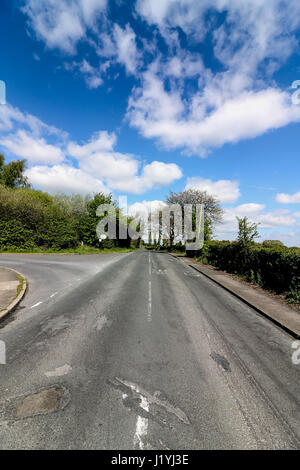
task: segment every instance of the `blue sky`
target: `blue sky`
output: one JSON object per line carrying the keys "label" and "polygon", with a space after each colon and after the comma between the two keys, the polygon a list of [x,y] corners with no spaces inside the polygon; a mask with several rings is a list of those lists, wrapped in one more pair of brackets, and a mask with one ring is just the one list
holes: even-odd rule
{"label": "blue sky", "polygon": [[295,0],[167,0],[2,0],[0,8],[1,69],[0,79],[6,82],[8,104],[0,106],[0,150],[8,159],[26,158],[28,163],[27,175],[34,186],[52,193],[60,191],[86,193],[99,191],[112,192],[114,196],[127,195],[132,211],[148,207],[151,201],[163,201],[169,191],[180,191],[188,187],[204,189],[218,197],[225,210],[224,223],[216,228],[216,238],[233,239],[236,235],[236,216],[248,216],[251,220],[259,222],[262,238],[282,239],[288,245],[300,245],[300,163],[299,156],[300,106],[296,88],[290,88],[296,80],[300,80],[300,2]]}

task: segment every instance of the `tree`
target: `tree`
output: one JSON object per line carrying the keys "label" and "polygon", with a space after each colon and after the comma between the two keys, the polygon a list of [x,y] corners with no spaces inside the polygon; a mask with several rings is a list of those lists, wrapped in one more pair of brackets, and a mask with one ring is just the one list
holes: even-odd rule
{"label": "tree", "polygon": [[9,188],[13,189],[23,187],[30,187],[28,179],[24,174],[26,167],[26,160],[18,160],[12,161],[5,165],[5,159],[4,155],[0,154],[0,183]]}
{"label": "tree", "polygon": [[94,194],[94,198],[88,202],[87,207],[87,212],[82,218],[80,222],[80,226],[79,230],[80,236],[80,240],[84,242],[87,245],[99,247],[99,240],[97,235],[96,230],[97,225],[102,218],[96,215],[97,208],[101,205],[109,204],[113,204],[111,194],[107,196],[103,193]]}
{"label": "tree", "polygon": [[285,245],[279,240],[264,240],[262,244],[265,247],[272,248],[285,247]]}
{"label": "tree", "polygon": [[247,217],[242,218],[236,217],[238,224],[239,230],[237,239],[238,243],[244,246],[248,246],[250,244],[254,242],[255,238],[261,237],[260,236],[258,230],[257,231],[259,224],[257,223],[251,223],[248,219]]}
{"label": "tree", "polygon": [[196,215],[196,211],[195,206],[198,204],[204,204],[205,221],[204,226],[204,239],[207,241],[211,239],[212,235],[212,228],[213,224],[221,222],[224,212],[220,205],[218,199],[204,191],[197,190],[193,189],[189,189],[178,193],[170,192],[169,196],[165,199],[168,205],[177,204],[181,206],[182,210],[182,218],[184,215],[184,205],[194,205],[193,214],[193,223],[195,223]]}
{"label": "tree", "polygon": [[224,211],[220,206],[218,199],[210,195],[205,191],[196,190],[192,189],[189,189],[179,193],[170,192],[170,195],[166,199],[166,201],[169,205],[174,204],[179,204],[183,209],[184,205],[190,204],[194,205],[199,204],[204,204],[205,215],[205,219],[211,224],[217,223],[222,221]]}

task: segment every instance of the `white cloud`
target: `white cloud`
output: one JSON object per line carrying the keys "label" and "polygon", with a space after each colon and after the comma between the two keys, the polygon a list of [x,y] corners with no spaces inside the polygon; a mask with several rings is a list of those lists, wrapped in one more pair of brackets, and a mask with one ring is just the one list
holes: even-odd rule
{"label": "white cloud", "polygon": [[[218,224],[215,228],[215,238],[219,240],[234,240],[237,238],[238,230],[238,223],[235,217],[247,217],[250,222],[259,223],[258,230],[260,234],[259,242],[261,242],[265,239],[279,239],[289,246],[300,244],[299,233],[296,237],[288,236],[288,232],[283,231],[297,226],[296,219],[296,215],[287,210],[283,210],[265,211],[265,204],[249,203],[225,209],[223,223]],[[280,232],[269,232],[273,229],[281,229]]]}
{"label": "white cloud", "polygon": [[136,71],[140,57],[139,53],[136,46],[136,36],[134,32],[130,26],[126,25],[125,29],[122,29],[119,25],[115,24],[113,30],[113,36],[116,46],[116,51],[117,61],[125,66],[126,72],[129,74],[134,74]]}
{"label": "white cloud", "polygon": [[[38,184],[39,179],[42,188],[56,188],[55,180],[57,176],[57,185],[61,188],[65,185],[67,192],[69,187],[80,188],[79,182],[81,177],[84,192],[90,183],[89,191],[93,191],[97,188],[106,187],[123,192],[141,194],[153,188],[165,186],[182,177],[182,173],[179,167],[175,164],[156,161],[142,164],[136,156],[114,151],[117,141],[116,134],[105,131],[100,131],[93,134],[89,141],[80,144],[69,140],[67,133],[48,125],[31,115],[22,112],[8,105],[0,107],[0,146],[18,158],[26,158],[29,165],[35,165],[27,171],[33,184]],[[67,163],[68,156],[77,160],[79,169],[73,168]],[[36,165],[38,164],[49,165],[44,167]],[[67,182],[69,176],[71,181]],[[74,179],[74,186],[71,180]]]}
{"label": "white cloud", "polygon": [[105,180],[110,187],[121,192],[127,192],[136,194],[140,194],[150,189],[167,185],[182,177],[182,173],[179,167],[175,164],[167,164],[163,162],[155,161],[142,167],[138,159],[134,156],[130,154],[124,154],[114,151],[114,147],[116,143],[116,137],[114,133],[110,134],[105,131],[94,134],[88,143],[81,145],[71,142],[68,147],[68,154],[79,159],[79,165],[82,170],[92,175],[96,175],[100,178]]}
{"label": "white cloud", "polygon": [[263,236],[261,242],[265,239],[279,240],[283,242],[286,246],[291,247],[293,246],[300,247],[300,231],[290,231],[286,232],[278,231],[274,231],[276,232],[272,232],[266,236],[265,235]]}
{"label": "white cloud", "polygon": [[72,142],[69,143],[68,148],[68,153],[72,156],[78,158],[78,159],[90,156],[93,153],[99,152],[112,151],[116,143],[116,135],[113,133],[109,133],[106,131],[99,131],[92,136],[88,143],[82,145]]}
{"label": "white cloud", "polygon": [[64,152],[59,148],[46,142],[44,138],[38,138],[32,136],[23,130],[20,130],[15,133],[0,139],[0,145],[16,156],[27,159],[28,162],[33,163],[55,164],[64,161]]}
{"label": "white cloud", "polygon": [[35,32],[38,38],[44,41],[48,48],[52,49],[58,48],[67,53],[75,54],[77,42],[86,37],[87,29],[93,26],[101,14],[105,12],[107,3],[106,0],[32,0],[27,0],[25,5],[22,10],[28,16],[30,25]]}
{"label": "white cloud", "polygon": [[51,193],[61,192],[72,193],[92,194],[94,192],[100,192],[109,193],[110,191],[102,181],[80,170],[67,165],[56,165],[51,167],[43,166],[35,166],[27,170],[26,171],[26,175],[31,183],[36,187]]}
{"label": "white cloud", "polygon": [[133,204],[128,207],[128,214],[135,217],[140,215],[145,216],[147,216],[150,212],[155,213],[159,210],[161,210],[168,205],[163,201],[159,200],[156,200],[148,201],[145,200],[141,202],[137,202]]}
{"label": "white cloud", "polygon": [[212,181],[211,179],[207,179],[199,177],[191,177],[187,179],[186,189],[195,189],[208,192],[208,194],[212,195],[218,198],[221,203],[230,203],[235,202],[239,198],[241,194],[239,190],[239,184],[237,181],[225,180]]}
{"label": "white cloud", "polygon": [[[214,0],[203,0],[199,3],[192,0],[138,0],[136,4],[136,12],[151,25],[156,25],[168,44],[172,43],[176,53],[170,51],[167,62],[160,57],[158,66],[151,65],[144,75],[141,86],[135,89],[129,101],[128,115],[131,125],[137,128],[144,137],[156,139],[168,149],[181,148],[188,153],[197,153],[204,155],[212,148],[258,136],[270,130],[279,128],[300,120],[300,109],[292,106],[290,96],[282,90],[276,88],[270,78],[277,69],[298,47],[296,32],[300,25],[300,4],[298,0],[270,0],[268,3],[256,0]],[[212,44],[215,58],[223,65],[223,70],[215,73],[204,66],[199,54],[191,54],[181,48],[180,43],[173,31],[179,26],[187,35],[187,41],[194,44],[203,42],[205,34],[209,31],[213,34]],[[191,92],[184,82],[184,78],[199,74],[198,90]],[[219,13],[226,13],[221,24],[216,21]],[[169,76],[179,80],[169,83],[165,78]]]}
{"label": "white cloud", "polygon": [[296,203],[300,203],[300,191],[293,194],[280,193],[276,195],[276,200],[278,203],[285,204]]}
{"label": "white cloud", "polygon": [[[223,63],[235,61],[239,58],[250,61],[260,61],[264,57],[278,57],[285,56],[295,45],[295,39],[293,34],[300,22],[300,6],[298,0],[270,0],[266,2],[258,0],[204,0],[197,2],[192,0],[142,0],[136,0],[136,11],[151,25],[156,25],[164,37],[168,38],[176,27],[180,27],[192,40],[202,41],[212,24],[216,25],[215,19],[217,14],[226,13],[225,21],[226,29],[223,24],[216,28],[216,53]],[[208,11],[210,15],[210,22],[207,17]]]}
{"label": "white cloud", "polygon": [[35,136],[41,136],[42,134],[55,136],[63,140],[69,137],[67,133],[59,129],[54,126],[49,125],[45,123],[35,116],[34,116],[29,113],[23,112],[8,103],[5,105],[0,105],[0,130],[4,133],[12,130],[16,128],[16,126],[23,126],[26,130],[31,132]]}
{"label": "white cloud", "polygon": [[75,68],[77,66],[79,70],[83,75],[85,78],[86,83],[89,89],[93,89],[97,88],[103,84],[103,80],[101,74],[100,68],[93,67],[85,58],[80,64],[78,64],[74,63]]}
{"label": "white cloud", "polygon": [[214,105],[211,111],[212,103],[206,102],[202,103],[195,114],[195,109],[189,110],[177,92],[173,91],[167,92],[164,87],[163,81],[154,76],[150,71],[144,75],[144,81],[142,87],[135,90],[129,101],[128,116],[131,125],[137,128],[143,136],[157,139],[169,149],[178,148],[183,148],[192,153],[198,153],[204,156],[207,149],[214,147],[220,147],[226,143],[233,143],[243,139],[256,137],[270,130],[279,128],[295,121],[300,121],[300,107],[292,106],[290,96],[286,93],[274,88],[270,88],[259,91],[244,91],[237,96]]}
{"label": "white cloud", "polygon": [[251,222],[259,223],[259,229],[266,229],[282,227],[291,227],[295,225],[296,221],[295,215],[286,210],[277,210],[268,212],[264,211],[265,206],[261,204],[251,203],[244,204],[234,207],[224,209],[224,220],[222,224],[219,224],[217,229],[218,233],[232,233],[236,229],[237,231],[237,223],[236,216],[241,218],[246,216]]}

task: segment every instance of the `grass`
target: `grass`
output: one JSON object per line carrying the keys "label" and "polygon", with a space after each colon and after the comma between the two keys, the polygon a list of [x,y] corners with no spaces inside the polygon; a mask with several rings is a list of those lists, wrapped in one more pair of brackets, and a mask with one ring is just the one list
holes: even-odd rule
{"label": "grass", "polygon": [[14,298],[14,300],[18,297],[22,290],[24,286],[25,279],[19,274],[18,273],[19,284],[17,290],[17,292]]}
{"label": "grass", "polygon": [[80,254],[97,254],[120,253],[127,253],[135,250],[135,248],[120,248],[102,249],[98,249],[93,247],[85,246],[81,246],[76,248],[62,249],[41,249],[37,248],[31,249],[26,249],[12,248],[4,250],[0,250],[1,254],[20,254],[24,253],[31,254]]}
{"label": "grass", "polygon": [[[18,275],[19,284],[18,286],[16,294],[13,299],[10,303],[12,302],[18,297],[22,290],[24,286],[25,280],[25,278],[19,274]],[[5,307],[0,310],[0,312],[6,311],[5,310],[9,307]]]}

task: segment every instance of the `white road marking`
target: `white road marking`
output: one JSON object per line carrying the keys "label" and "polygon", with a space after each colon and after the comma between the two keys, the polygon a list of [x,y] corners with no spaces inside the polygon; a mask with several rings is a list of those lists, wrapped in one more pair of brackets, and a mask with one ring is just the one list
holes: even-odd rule
{"label": "white road marking", "polygon": [[149,257],[148,255],[149,265],[149,275],[150,279],[148,285],[148,313],[147,318],[148,322],[151,322],[152,320],[152,292],[151,275],[151,271],[152,273],[151,266],[151,261],[150,250],[149,253]]}
{"label": "white road marking", "polygon": [[[136,447],[138,446],[140,450],[144,450],[144,441],[143,441],[147,434],[148,430],[148,418],[142,417],[138,415],[136,424],[136,428],[134,438],[134,446]],[[142,395],[138,386],[132,383],[127,383],[128,386],[140,396],[141,401],[139,406],[148,413],[149,411],[149,404],[147,398],[143,395]],[[128,395],[124,392],[121,398],[126,399]]]}
{"label": "white road marking", "polygon": [[152,320],[152,290],[151,279],[149,282],[149,286],[148,303],[148,314],[147,318],[148,322],[151,322]]}
{"label": "white road marking", "polygon": [[201,275],[199,274],[194,273],[187,271],[185,271],[184,274],[185,276],[192,277],[201,277]]}
{"label": "white road marking", "polygon": [[38,306],[44,302],[39,302],[30,307],[32,309]]}
{"label": "white road marking", "polygon": [[56,292],[55,292],[49,297],[52,298],[58,294],[57,290]]}
{"label": "white road marking", "polygon": [[165,269],[158,269],[157,271],[156,269],[156,274],[161,275],[165,275],[167,274],[167,270]]}
{"label": "white road marking", "polygon": [[45,375],[48,377],[60,377],[68,374],[72,369],[72,368],[70,365],[66,364],[63,366],[59,367],[52,371],[45,372]]}
{"label": "white road marking", "polygon": [[[136,429],[134,439],[134,445],[139,447],[139,449],[144,450],[144,444],[143,439],[147,436],[148,428],[148,419],[143,417],[139,415],[137,419],[136,425]],[[140,396],[141,400],[140,407],[146,411],[147,412],[149,412],[149,406],[148,402],[146,398],[142,396]]]}

